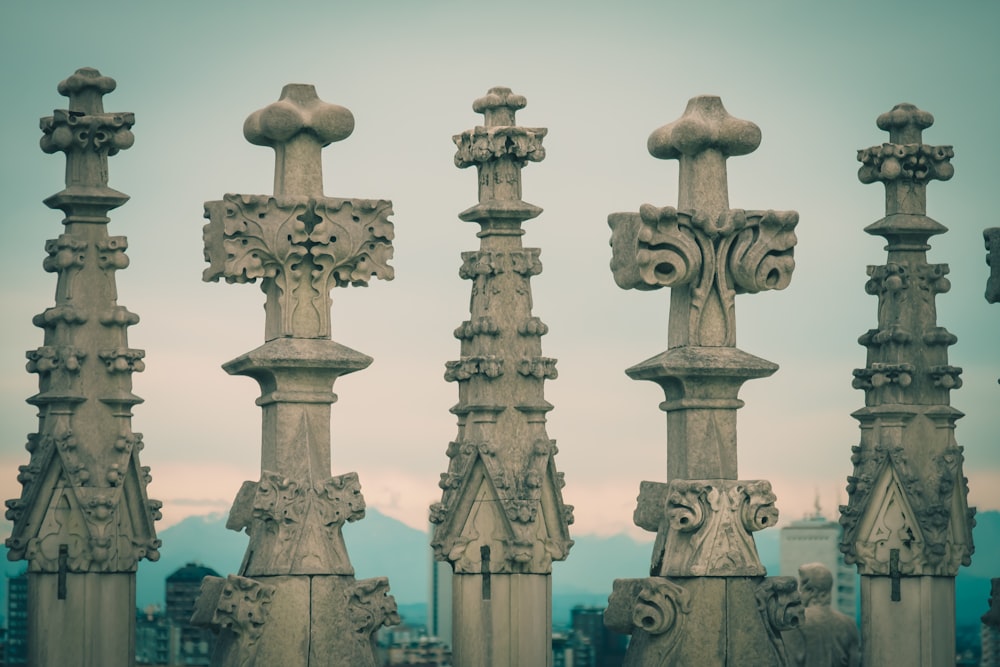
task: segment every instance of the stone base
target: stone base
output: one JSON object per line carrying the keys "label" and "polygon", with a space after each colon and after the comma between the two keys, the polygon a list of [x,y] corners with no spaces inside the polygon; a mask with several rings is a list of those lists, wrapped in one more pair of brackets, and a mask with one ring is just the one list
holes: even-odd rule
{"label": "stone base", "polygon": [[954,577],[900,577],[899,582],[899,601],[892,601],[892,578],[885,576],[863,576],[861,580],[862,622],[862,665],[905,665],[915,667],[929,667],[954,663],[955,641],[955,608]]}
{"label": "stone base", "polygon": [[801,618],[801,609],[793,578],[787,577],[706,577],[682,579],[676,578],[653,577],[645,579],[617,579],[605,615],[605,624],[613,630],[633,635],[623,665],[627,667],[665,666],[732,667],[773,667],[787,664],[784,647],[780,637],[780,630],[795,625]]}
{"label": "stone base", "polygon": [[552,624],[551,601],[551,574],[495,574],[485,575],[473,574],[456,574],[452,577],[453,595],[453,664],[467,667],[552,667],[551,631]]}
{"label": "stone base", "polygon": [[60,599],[59,575],[55,573],[28,573],[28,664],[37,667],[64,667],[68,665],[118,665],[128,667],[135,664],[135,573],[66,573],[65,578],[65,595]]}
{"label": "stone base", "polygon": [[394,599],[388,595],[388,582],[384,577],[357,581],[351,576],[266,576],[251,578],[231,576],[227,579],[206,577],[193,619],[196,624],[216,627],[220,634],[212,662],[213,667],[260,666],[304,667],[319,665],[326,667],[376,667],[375,633],[379,627],[399,622]]}

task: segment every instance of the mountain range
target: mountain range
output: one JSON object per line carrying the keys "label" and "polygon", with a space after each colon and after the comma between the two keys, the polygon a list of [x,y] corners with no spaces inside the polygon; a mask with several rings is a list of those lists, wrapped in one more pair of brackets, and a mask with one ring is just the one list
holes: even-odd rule
{"label": "mountain range", "polygon": [[[344,527],[344,538],[358,579],[380,576],[389,576],[391,590],[406,620],[412,624],[422,624],[425,617],[432,557],[427,533],[410,527],[369,507],[364,520]],[[568,621],[570,609],[577,604],[605,606],[614,578],[647,577],[653,539],[638,541],[624,534],[614,536],[576,535],[569,559],[553,566],[553,618],[558,627]],[[216,570],[222,576],[238,572],[248,540],[246,535],[225,529],[224,514],[190,517],[158,533],[164,545],[156,562],[142,561],[137,574],[137,607],[164,603],[166,577],[187,563],[196,562]],[[957,625],[978,625],[980,616],[987,610],[991,577],[1000,577],[1000,511],[988,511],[978,514],[974,535],[976,550],[972,565],[961,569],[956,581]],[[779,572],[779,530],[766,530],[754,534],[761,561],[771,574]],[[24,562],[7,562],[5,557],[0,565],[9,577],[24,571]],[[2,611],[6,611],[6,585],[0,593]],[[0,546],[0,555],[6,556],[6,549]]]}

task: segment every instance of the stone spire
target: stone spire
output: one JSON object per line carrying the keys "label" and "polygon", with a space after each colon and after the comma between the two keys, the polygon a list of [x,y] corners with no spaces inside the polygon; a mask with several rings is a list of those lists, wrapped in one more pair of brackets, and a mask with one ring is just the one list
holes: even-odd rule
{"label": "stone spire", "polygon": [[754,151],[762,138],[756,124],[729,116],[718,97],[702,96],[691,99],[682,118],[651,133],[647,149],[655,157],[680,161],[678,207],[641,206],[639,213],[611,213],[612,272],[620,288],[650,290],[671,286],[668,350],[625,371],[633,379],[657,382],[667,398],[660,406],[667,414],[667,482],[642,482],[634,523],[656,534],[649,579],[616,579],[604,620],[609,627],[632,636],[625,665],[779,665],[786,661],[779,632],[796,624],[802,615],[794,577],[766,578],[751,533],[776,524],[775,498],[768,481],[738,481],[737,467],[736,410],[744,404],[737,396],[743,381],[772,375],[778,366],[735,348],[735,294],[785,288],[791,280],[797,212],[730,210],[725,159]]}
{"label": "stone spire", "polygon": [[322,193],[321,148],[350,136],[354,123],[350,110],[320,101],[312,85],[286,85],[278,101],[249,116],[243,129],[250,143],[273,147],[276,155],[274,196],[227,194],[222,200],[206,202],[205,253],[210,266],[203,272],[205,281],[253,282],[259,279],[266,298],[265,344],[223,365],[228,374],[249,376],[260,384],[263,425],[260,481],[244,483],[234,503],[227,527],[248,532],[251,540],[239,575],[205,579],[194,621],[221,629],[213,666],[252,665],[375,667],[374,634],[379,627],[400,622],[385,577],[356,581],[341,532],[343,524],[364,518],[365,506],[356,472],[331,477],[330,405],[337,399],[331,390],[337,377],[368,367],[373,359],[331,340],[330,291],[335,286],[366,285],[372,277],[392,279],[392,203],[382,200],[327,198]]}
{"label": "stone spire", "polygon": [[146,498],[150,469],[139,465],[142,435],[131,430],[132,407],[143,400],[132,393],[132,373],[144,370],[143,351],[128,347],[126,330],[140,319],[117,302],[115,272],[128,266],[126,237],[107,235],[108,211],[124,204],[129,197],[108,187],[108,157],[133,145],[133,113],[105,113],[101,98],[115,89],[116,81],[84,67],[58,85],[59,93],[69,98],[69,107],[41,120],[41,148],[45,153],[63,152],[66,156],[66,188],[44,201],[49,207],[63,211],[65,232],[47,243],[43,269],[57,275],[55,305],[35,317],[33,323],[44,330],[44,346],[27,353],[27,370],[39,375],[39,392],[27,400],[39,411],[39,432],[28,436],[29,465],[20,466],[21,498],[7,501],[7,518],[14,522],[12,535],[7,541],[9,560],[28,560],[29,583],[28,662],[38,667],[74,664],[90,666],[134,665],[135,571],[140,558],[159,559],[154,523],[159,517],[160,502]]}
{"label": "stone spire", "polygon": [[886,238],[887,263],[868,267],[867,293],[878,297],[878,325],[858,339],[867,349],[867,367],[854,371],[854,387],[865,391],[865,407],[852,414],[860,423],[860,444],[852,448],[853,475],[848,478],[849,504],[840,508],[846,562],[857,564],[861,579],[864,664],[938,665],[953,662],[955,640],[954,578],[960,565],[968,565],[973,548],[971,531],[974,511],[967,506],[967,487],[962,471],[962,448],[955,443],[954,426],[963,414],[949,405],[949,391],[961,387],[961,369],[948,364],[947,348],[958,339],[936,323],[935,297],[950,290],[947,264],[927,264],[928,238],[948,230],[926,215],[926,185],[931,180],[948,180],[953,174],[951,146],[930,146],[922,143],[921,132],[932,125],[934,117],[910,104],[901,104],[877,118],[878,127],[889,132],[889,143],[858,151],[859,179],[864,183],[883,182],[886,192],[886,216],[864,230]]}
{"label": "stone spire", "polygon": [[479,223],[480,250],[463,253],[460,276],[473,282],[470,318],[454,331],[461,344],[461,359],[446,363],[445,380],[458,382],[459,402],[451,411],[458,417],[458,436],[448,447],[449,471],[441,476],[442,500],[431,507],[432,543],[436,559],[452,563],[454,661],[455,665],[502,667],[551,664],[551,561],[565,559],[572,544],[568,531],[573,509],[562,502],[563,477],[555,468],[556,447],[545,431],[546,413],[553,408],[544,398],[543,381],[556,378],[555,359],[542,356],[540,339],[549,328],[531,312],[530,278],[542,272],[538,249],[521,247],[522,222],[537,216],[542,210],[521,200],[521,170],[528,161],[541,161],[545,155],[541,142],[548,130],[515,126],[515,112],[526,105],[525,98],[499,86],[474,102],[473,109],[485,115],[485,124],[453,137],[458,149],[454,162],[461,168],[477,166],[480,202],[459,215],[462,220]]}

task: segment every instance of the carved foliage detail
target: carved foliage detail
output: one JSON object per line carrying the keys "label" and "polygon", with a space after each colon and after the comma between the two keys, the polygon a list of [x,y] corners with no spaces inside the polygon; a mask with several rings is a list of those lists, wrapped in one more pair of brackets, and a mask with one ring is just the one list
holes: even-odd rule
{"label": "carved foliage detail", "polygon": [[778,511],[774,504],[776,500],[768,481],[694,480],[673,480],[667,484],[643,482],[634,519],[639,527],[657,532],[651,572],[663,576],[759,576],[765,574],[750,533],[777,524]]}
{"label": "carved foliage detail", "polygon": [[848,563],[857,563],[862,574],[889,574],[891,549],[899,549],[899,571],[905,575],[955,576],[959,566],[970,564],[972,551],[971,528],[974,524],[974,509],[967,509],[965,516],[955,515],[955,493],[964,499],[967,493],[961,471],[963,459],[961,447],[953,445],[929,459],[929,465],[917,469],[911,464],[904,446],[878,445],[872,448],[854,447],[852,459],[855,465],[854,475],[848,477],[849,504],[840,508],[844,530],[841,548]]}
{"label": "carved foliage detail", "polygon": [[453,137],[457,150],[454,160],[457,167],[462,168],[495,160],[505,157],[509,158],[520,167],[529,161],[538,162],[544,159],[546,153],[541,143],[547,132],[547,128],[530,128],[515,126],[488,127],[478,126]]}
{"label": "carved foliage detail", "polygon": [[348,614],[353,629],[359,642],[366,643],[373,641],[373,637],[380,627],[396,625],[401,622],[394,597],[389,594],[389,583],[387,577],[378,577],[358,581],[345,592]]}
{"label": "carved foliage detail", "polygon": [[245,482],[235,501],[227,523],[229,529],[238,531],[245,528],[250,535],[253,557],[246,570],[253,575],[318,573],[353,574],[341,532],[342,524],[364,519],[366,507],[357,473],[350,473],[330,478],[312,485],[265,470],[259,482]]}
{"label": "carved foliage detail", "polygon": [[39,125],[44,133],[40,143],[43,152],[52,153],[59,151],[84,150],[112,155],[133,145],[134,137],[130,130],[134,123],[134,113],[107,113],[88,115],[73,111],[63,110],[55,110],[53,116],[42,118]]}
{"label": "carved foliage detail", "polygon": [[393,211],[389,201],[226,195],[223,201],[206,202],[206,216],[211,220],[204,228],[205,256],[210,265],[203,273],[203,280],[214,281],[222,278],[231,283],[254,282],[259,278],[264,280],[263,289],[270,294],[270,287],[276,288],[276,336],[329,337],[330,290],[335,286],[367,285],[372,276],[391,281],[395,273],[388,263],[392,256],[393,223],[388,220]]}
{"label": "carved foliage detail", "polygon": [[[692,292],[691,331],[698,333],[703,309],[713,293],[721,302],[727,332],[724,345],[735,344],[734,315],[734,295],[738,293],[786,288],[794,268],[793,250],[797,241],[794,231],[799,215],[793,211],[747,211],[736,209],[725,211],[716,217],[706,216],[696,211],[679,211],[672,207],[658,208],[648,204],[641,207],[639,214],[614,214],[609,217],[612,234],[613,257],[611,267],[617,284],[624,289],[650,290],[665,287],[690,286]],[[696,337],[690,344],[700,345],[700,337]]]}
{"label": "carved foliage detail", "polygon": [[781,633],[801,625],[805,619],[805,611],[798,592],[796,577],[786,576],[782,577],[768,577],[757,587],[755,594],[757,605],[772,645],[784,665],[787,659],[784,644],[781,637]]}
{"label": "carved foliage detail", "polygon": [[503,374],[503,359],[494,355],[466,356],[459,360],[446,362],[446,370],[443,378],[448,382],[459,381],[465,381],[480,375],[490,379],[498,377]]}
{"label": "carved foliage detail", "polygon": [[481,276],[493,276],[508,272],[513,272],[529,278],[542,272],[542,264],[539,258],[540,250],[536,248],[523,248],[518,250],[508,251],[468,251],[462,253],[463,263],[459,271],[460,278],[473,280]]}
{"label": "carved foliage detail", "polygon": [[930,180],[948,180],[954,175],[954,168],[949,162],[954,156],[953,146],[934,146],[923,144],[897,144],[885,143],[881,145],[859,150],[857,160],[862,163],[858,175],[860,181],[867,184],[878,181],[889,182],[900,180],[909,181],[926,182]]}

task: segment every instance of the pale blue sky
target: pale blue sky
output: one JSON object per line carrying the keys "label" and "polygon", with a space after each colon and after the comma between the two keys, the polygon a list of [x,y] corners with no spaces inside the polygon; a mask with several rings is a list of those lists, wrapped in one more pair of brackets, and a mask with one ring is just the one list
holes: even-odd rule
{"label": "pale blue sky", "polygon": [[258,2],[81,3],[5,0],[0,7],[0,87],[5,93],[2,115],[0,301],[6,322],[0,340],[0,496],[17,497],[16,466],[27,462],[23,436],[35,430],[34,410],[22,402],[37,390],[36,377],[25,372],[23,352],[42,343],[30,317],[52,304],[56,278],[41,271],[44,241],[60,234],[60,216],[40,202],[62,188],[64,159],[38,150],[38,118],[66,105],[55,86],[78,67],[93,66],[119,81],[105,108],[136,113],[135,146],[110,160],[110,185],[133,198],[112,214],[110,233],[128,235],[132,267],[118,274],[119,302],[143,318],[129,333],[131,345],[147,350],[147,371],[134,377],[135,392],[147,400],[135,410],[134,427],[146,436],[142,462],[152,467],[151,495],[164,500],[164,525],[193,512],[226,511],[242,480],[258,478],[259,421],[254,382],[227,376],[218,366],[263,342],[263,297],[254,286],[202,284],[201,203],[231,192],[266,194],[272,187],[273,154],[242,139],[245,116],[275,100],[285,82],[314,83],[322,99],[351,108],[357,121],[354,136],[325,150],[326,195],[392,199],[396,213],[396,281],[334,292],[334,339],[376,358],[372,368],[338,381],[333,427],[335,473],[357,470],[370,505],[422,527],[455,431],[456,386],[443,382],[444,362],[459,356],[452,330],[468,315],[469,283],[457,277],[461,251],[477,248],[476,229],[455,216],[476,201],[475,173],[454,168],[451,136],[482,122],[470,103],[493,85],[506,85],[529,99],[517,122],[549,128],[546,160],[524,169],[524,199],[546,210],[526,226],[525,245],[542,248],[543,274],[533,279],[535,313],[550,326],[543,352],[559,359],[559,378],[547,384],[549,423],[580,533],[628,531],[640,480],[665,478],[665,430],[659,387],[629,380],[622,370],[665,349],[668,292],[623,292],[612,281],[606,219],[609,212],[676,204],[677,163],[655,160],[645,151],[648,133],[680,116],[690,96],[718,93],[731,113],[759,124],[764,138],[756,153],[729,161],[731,206],[799,210],[796,275],[786,291],[737,297],[738,346],[782,366],[777,375],[745,385],[740,420],[740,477],[771,479],[785,521],[806,513],[818,492],[829,515],[843,492],[859,430],[850,415],[864,400],[851,386],[851,370],[864,365],[865,351],[855,340],[875,323],[876,298],[864,294],[865,265],[884,263],[883,242],[861,230],[883,214],[883,188],[857,182],[856,150],[888,140],[874,118],[905,100],[936,115],[925,142],[955,145],[955,178],[929,186],[928,213],[952,231],[933,240],[930,261],[951,263],[952,292],[938,297],[939,322],[960,337],[950,361],[965,368],[964,385],[951,399],[966,415],[957,430],[974,505],[1000,510],[1000,447],[997,443],[1000,307],[986,304],[982,228],[994,225],[995,155],[1000,143],[1000,43],[995,38],[1000,8],[997,2],[599,2]]}

